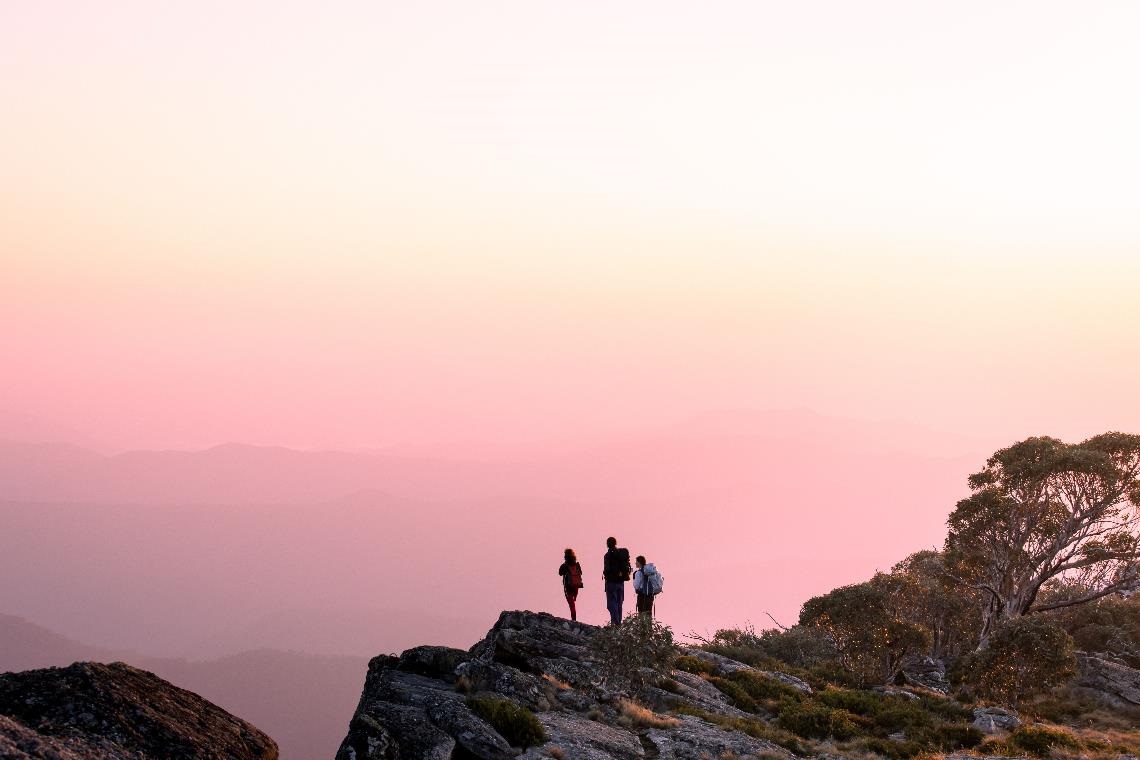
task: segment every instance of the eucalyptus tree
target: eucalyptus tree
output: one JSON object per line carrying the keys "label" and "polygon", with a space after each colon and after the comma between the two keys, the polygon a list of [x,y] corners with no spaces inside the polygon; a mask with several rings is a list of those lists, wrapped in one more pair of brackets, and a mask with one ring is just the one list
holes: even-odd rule
{"label": "eucalyptus tree", "polygon": [[[945,555],[948,567],[957,579],[983,595],[980,645],[985,646],[991,633],[1003,622],[1033,613],[1083,604],[1115,593],[1132,593],[1140,588],[1140,436],[1108,432],[1074,445],[1049,437],[1032,437],[997,451],[989,458],[984,469],[968,478],[972,494],[959,502],[949,518]],[[1069,591],[1041,596],[1042,590],[1050,587]]]}

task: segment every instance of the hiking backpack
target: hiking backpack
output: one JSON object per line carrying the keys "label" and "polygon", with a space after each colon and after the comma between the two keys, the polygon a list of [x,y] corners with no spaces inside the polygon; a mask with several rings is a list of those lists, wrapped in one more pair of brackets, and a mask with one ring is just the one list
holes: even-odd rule
{"label": "hiking backpack", "polygon": [[566,589],[579,589],[583,587],[582,574],[581,568],[579,563],[575,562],[568,565],[565,577]]}
{"label": "hiking backpack", "polygon": [[663,591],[663,587],[664,579],[661,573],[655,569],[652,573],[644,573],[645,577],[644,582],[648,595],[655,597]]}
{"label": "hiking backpack", "polygon": [[630,561],[628,549],[624,548],[616,548],[612,552],[608,552],[606,556],[606,564],[610,566],[605,569],[607,576],[617,576],[623,581],[627,581],[631,579],[632,567]]}

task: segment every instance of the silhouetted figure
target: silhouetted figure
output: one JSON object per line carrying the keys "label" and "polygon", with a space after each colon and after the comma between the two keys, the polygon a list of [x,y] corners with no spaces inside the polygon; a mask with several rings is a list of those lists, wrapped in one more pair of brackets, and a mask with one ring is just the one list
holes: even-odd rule
{"label": "silhouetted figure", "polygon": [[631,568],[628,549],[618,548],[616,538],[610,536],[607,540],[607,551],[604,557],[603,572],[607,604],[607,608],[610,614],[611,625],[619,625],[622,619],[622,608],[624,600],[624,583],[630,579]]}
{"label": "silhouetted figure", "polygon": [[564,593],[570,610],[571,620],[576,622],[576,601],[579,589],[583,587],[582,570],[576,558],[575,552],[568,547],[564,553],[564,561],[557,571],[562,578]]}
{"label": "silhouetted figure", "polygon": [[637,568],[633,575],[633,585],[636,595],[637,610],[639,614],[652,617],[655,598],[658,587],[655,580],[658,575],[653,563],[647,563],[644,556],[638,555],[635,560]]}

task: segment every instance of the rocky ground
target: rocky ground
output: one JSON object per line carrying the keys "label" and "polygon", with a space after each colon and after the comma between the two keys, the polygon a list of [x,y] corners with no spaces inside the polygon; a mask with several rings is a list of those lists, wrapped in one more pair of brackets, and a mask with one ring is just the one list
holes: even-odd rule
{"label": "rocky ground", "polygon": [[[773,719],[739,709],[718,686],[745,671],[810,697],[811,685],[782,672],[763,671],[701,649],[682,648],[690,667],[699,658],[706,677],[683,670],[645,679],[636,690],[610,686],[589,643],[602,629],[541,613],[503,612],[486,637],[468,651],[426,646],[372,659],[361,699],[336,760],[512,758],[576,760],[637,759],[713,760],[752,757],[789,760],[797,755],[753,729]],[[1084,657],[1078,684],[1104,701],[1131,703],[1140,684],[1140,672],[1110,662]],[[942,663],[922,659],[906,671],[906,687],[878,687],[878,695],[898,701],[941,700],[948,687]],[[510,709],[524,708],[541,726],[542,738],[512,741],[479,712],[480,702],[508,701]],[[999,740],[1022,724],[1015,712],[992,706],[958,707],[965,715],[960,730]],[[832,760],[850,755],[825,742],[807,742],[796,752]],[[907,742],[902,732],[886,737],[893,742]],[[861,751],[857,756],[872,757],[876,752]],[[946,752],[946,757],[977,757]]]}
{"label": "rocky ground", "polygon": [[[638,694],[647,710],[639,715],[624,714],[622,702],[630,695],[607,689],[587,644],[598,628],[539,613],[504,612],[485,638],[469,651],[423,646],[394,657],[377,657],[371,662],[361,702],[337,756],[338,760],[372,760],[380,758],[511,758],[521,753],[468,706],[468,696],[490,695],[508,699],[533,711],[544,730],[548,741],[524,751],[522,758],[563,757],[587,760],[653,758],[686,760],[733,755],[793,758],[793,754],[775,744],[689,715],[663,716],[652,711],[682,702],[705,712],[731,717],[743,717],[722,693],[697,676],[678,671],[669,691],[651,685]],[[748,666],[701,652],[730,670]],[[798,679],[780,675],[799,688],[810,688]]]}
{"label": "rocky ground", "polygon": [[274,741],[258,729],[191,692],[178,688],[152,674],[121,663],[105,664],[83,662],[66,667],[0,674],[0,760],[142,760],[152,758],[198,758],[202,760],[277,760],[279,751]]}

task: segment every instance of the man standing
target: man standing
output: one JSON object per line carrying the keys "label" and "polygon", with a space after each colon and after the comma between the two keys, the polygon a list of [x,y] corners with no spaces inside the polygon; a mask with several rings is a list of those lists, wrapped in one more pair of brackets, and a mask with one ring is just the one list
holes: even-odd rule
{"label": "man standing", "polygon": [[624,548],[618,548],[616,538],[610,536],[607,540],[607,551],[604,557],[603,574],[607,605],[612,625],[619,625],[622,619],[622,608],[624,600],[624,583],[630,579],[631,568],[628,549]]}

